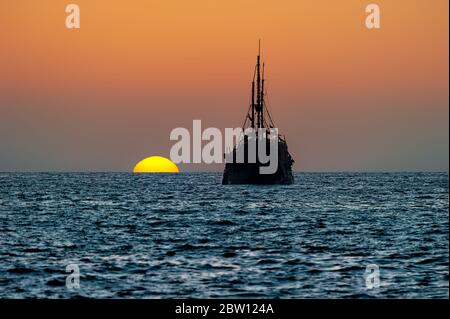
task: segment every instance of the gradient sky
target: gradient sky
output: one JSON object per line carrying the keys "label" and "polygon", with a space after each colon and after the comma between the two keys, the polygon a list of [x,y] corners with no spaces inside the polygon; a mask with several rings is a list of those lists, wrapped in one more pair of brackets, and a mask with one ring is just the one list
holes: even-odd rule
{"label": "gradient sky", "polygon": [[[231,0],[223,1],[201,0],[129,0],[125,1],[77,0],[50,0],[8,1],[0,1],[0,171],[131,171],[135,163],[150,155],[168,156],[172,143],[169,139],[170,130],[179,126],[191,128],[193,119],[201,119],[205,127],[240,127],[247,109],[258,38],[262,38],[263,54],[265,59],[268,96],[275,122],[287,139],[290,151],[296,161],[294,168],[300,171],[448,171],[449,159],[448,0],[414,0],[376,1],[381,7],[381,30],[370,30],[365,27],[365,6],[372,1],[354,0],[341,1],[327,0]],[[65,29],[65,6],[69,3],[79,4],[81,11],[81,30]],[[182,170],[220,170],[222,166],[181,166]]]}

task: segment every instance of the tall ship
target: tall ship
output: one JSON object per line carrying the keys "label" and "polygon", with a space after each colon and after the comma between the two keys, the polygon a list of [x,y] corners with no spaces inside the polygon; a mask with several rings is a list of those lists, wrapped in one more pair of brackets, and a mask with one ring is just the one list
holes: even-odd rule
{"label": "tall ship", "polygon": [[[264,71],[264,62],[261,66],[260,44],[259,46],[256,64],[251,85],[251,100],[242,128],[242,136],[229,153],[224,155],[227,160],[225,166],[222,182],[223,185],[232,184],[293,184],[294,180],[292,169],[294,161],[289,152],[285,136],[277,134],[270,142],[270,134],[275,128],[266,98]],[[267,155],[270,149],[269,143],[277,143],[277,161],[276,170],[272,173],[262,173],[262,168],[269,166],[271,163],[263,163],[258,156],[250,154],[250,150],[258,155],[258,148],[261,144],[255,142],[256,148],[249,145],[256,140],[266,142],[265,149]],[[238,161],[239,157],[244,160]],[[241,154],[245,154],[241,158]],[[256,158],[256,160],[250,160]]]}

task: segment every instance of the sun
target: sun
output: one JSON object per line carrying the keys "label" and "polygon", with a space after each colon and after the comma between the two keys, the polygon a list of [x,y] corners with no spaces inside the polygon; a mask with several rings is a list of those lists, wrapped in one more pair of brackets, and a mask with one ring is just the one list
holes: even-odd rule
{"label": "sun", "polygon": [[136,164],[133,170],[134,173],[178,173],[179,171],[178,166],[170,160],[164,157],[158,156],[152,156],[142,160]]}

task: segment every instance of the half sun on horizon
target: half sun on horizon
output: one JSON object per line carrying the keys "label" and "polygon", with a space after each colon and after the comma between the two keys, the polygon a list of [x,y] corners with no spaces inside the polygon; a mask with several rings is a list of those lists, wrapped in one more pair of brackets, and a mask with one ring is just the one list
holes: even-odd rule
{"label": "half sun on horizon", "polygon": [[133,170],[134,173],[178,173],[179,171],[177,165],[167,158],[160,156],[152,156],[142,160],[136,164]]}

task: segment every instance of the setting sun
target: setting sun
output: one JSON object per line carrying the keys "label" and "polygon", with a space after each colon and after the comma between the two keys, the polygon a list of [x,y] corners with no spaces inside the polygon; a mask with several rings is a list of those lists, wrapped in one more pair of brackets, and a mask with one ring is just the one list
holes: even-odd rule
{"label": "setting sun", "polygon": [[136,164],[133,170],[134,173],[178,173],[179,171],[178,167],[170,160],[164,157],[158,156],[152,156],[147,158],[146,158]]}

